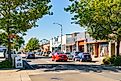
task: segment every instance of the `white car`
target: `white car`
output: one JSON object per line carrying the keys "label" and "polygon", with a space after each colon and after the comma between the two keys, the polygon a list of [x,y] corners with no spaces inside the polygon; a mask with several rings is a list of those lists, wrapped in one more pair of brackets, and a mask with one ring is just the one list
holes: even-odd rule
{"label": "white car", "polygon": [[50,52],[49,57],[52,57],[52,53],[51,54]]}
{"label": "white car", "polygon": [[[17,54],[15,50],[11,50],[11,55],[12,59],[15,59],[13,58],[17,56]],[[5,57],[8,58],[8,50],[6,50],[5,53]]]}

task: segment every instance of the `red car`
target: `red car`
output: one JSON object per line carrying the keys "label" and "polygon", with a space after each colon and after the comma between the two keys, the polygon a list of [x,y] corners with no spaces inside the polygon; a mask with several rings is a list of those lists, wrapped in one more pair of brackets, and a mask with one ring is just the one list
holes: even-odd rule
{"label": "red car", "polygon": [[58,52],[52,55],[52,61],[57,61],[55,62],[60,61],[67,61],[68,58],[66,54]]}

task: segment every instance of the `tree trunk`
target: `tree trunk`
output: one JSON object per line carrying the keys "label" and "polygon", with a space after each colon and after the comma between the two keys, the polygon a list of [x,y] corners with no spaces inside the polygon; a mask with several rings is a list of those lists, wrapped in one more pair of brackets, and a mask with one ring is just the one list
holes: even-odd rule
{"label": "tree trunk", "polygon": [[119,54],[120,42],[121,41],[117,40],[117,50],[116,48],[117,52],[117,56],[119,56]]}
{"label": "tree trunk", "polygon": [[11,49],[10,38],[8,38],[8,60],[11,61],[12,61],[11,53]]}
{"label": "tree trunk", "polygon": [[8,60],[12,62],[11,51],[11,45],[10,38],[10,34],[9,27],[7,28],[8,38],[8,45],[7,49],[8,53]]}
{"label": "tree trunk", "polygon": [[119,56],[119,54],[120,42],[118,39],[115,43],[115,56]]}

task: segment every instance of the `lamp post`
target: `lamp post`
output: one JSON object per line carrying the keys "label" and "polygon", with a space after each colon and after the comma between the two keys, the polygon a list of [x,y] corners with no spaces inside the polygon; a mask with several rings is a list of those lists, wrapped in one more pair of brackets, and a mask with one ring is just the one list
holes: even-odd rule
{"label": "lamp post", "polygon": [[61,52],[62,50],[62,33],[63,29],[62,28],[62,24],[56,23],[52,23],[55,24],[56,24],[60,26],[61,28]]}

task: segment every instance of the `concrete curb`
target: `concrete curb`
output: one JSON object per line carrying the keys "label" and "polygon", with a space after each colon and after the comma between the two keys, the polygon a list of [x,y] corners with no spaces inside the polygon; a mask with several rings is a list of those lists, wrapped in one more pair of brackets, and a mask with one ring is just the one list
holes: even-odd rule
{"label": "concrete curb", "polygon": [[21,69],[0,69],[0,73],[3,72],[7,73],[16,72],[20,70]]}

